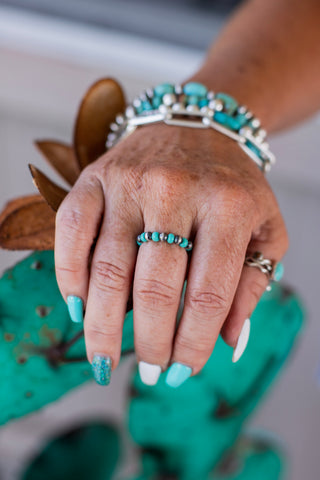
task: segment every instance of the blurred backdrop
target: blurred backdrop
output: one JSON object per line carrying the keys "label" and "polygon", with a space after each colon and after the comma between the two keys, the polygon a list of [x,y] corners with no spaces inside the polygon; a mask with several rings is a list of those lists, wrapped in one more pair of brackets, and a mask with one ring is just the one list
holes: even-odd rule
{"label": "blurred backdrop", "polygon": [[[0,0],[0,204],[13,197],[35,191],[26,165],[31,162],[49,171],[31,143],[34,139],[53,138],[70,141],[73,121],[79,100],[88,86],[100,76],[113,76],[122,83],[129,99],[147,86],[167,81],[181,81],[193,72],[201,62],[207,47],[222,27],[236,1],[163,0],[159,3],[142,0]],[[252,428],[268,428],[283,440],[290,457],[290,480],[315,479],[319,477],[320,401],[318,374],[320,329],[318,309],[319,293],[319,247],[320,233],[319,210],[320,205],[319,118],[315,117],[296,128],[273,137],[270,141],[279,161],[269,177],[279,201],[290,233],[291,247],[285,259],[285,281],[298,291],[307,308],[308,318],[304,335],[283,374],[252,422]],[[111,388],[102,389],[95,385],[87,385],[38,414],[0,429],[0,478],[6,480],[14,480],[22,463],[42,441],[68,421],[73,422],[80,418],[90,418],[99,415],[121,421],[125,405],[126,383],[134,358],[122,364],[113,375]],[[0,271],[26,255],[0,251]],[[134,452],[131,448],[122,470],[128,472],[134,469]]]}

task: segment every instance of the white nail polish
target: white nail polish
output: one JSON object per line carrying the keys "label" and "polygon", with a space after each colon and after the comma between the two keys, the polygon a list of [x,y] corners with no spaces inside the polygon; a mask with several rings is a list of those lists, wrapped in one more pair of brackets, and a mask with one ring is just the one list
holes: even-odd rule
{"label": "white nail polish", "polygon": [[238,339],[238,341],[233,353],[232,362],[236,363],[241,357],[243,354],[246,348],[249,339],[251,322],[249,318],[247,318],[244,323]]}
{"label": "white nail polish", "polygon": [[161,371],[161,367],[158,365],[151,364],[141,361],[139,363],[139,371],[140,377],[143,383],[147,385],[155,385],[157,382],[159,378]]}

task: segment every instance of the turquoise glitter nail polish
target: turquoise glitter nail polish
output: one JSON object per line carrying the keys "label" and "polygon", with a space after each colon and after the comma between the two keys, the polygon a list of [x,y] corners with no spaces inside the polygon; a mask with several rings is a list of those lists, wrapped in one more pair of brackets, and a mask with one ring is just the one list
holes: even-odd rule
{"label": "turquoise glitter nail polish", "polygon": [[170,386],[171,387],[176,388],[183,384],[191,375],[192,371],[192,368],[177,362],[176,362],[171,365],[169,369],[165,380],[166,384]]}
{"label": "turquoise glitter nail polish", "polygon": [[73,295],[69,295],[67,298],[67,304],[69,312],[71,319],[74,323],[82,323],[84,318],[83,317],[83,302],[81,298]]}
{"label": "turquoise glitter nail polish", "polygon": [[99,385],[106,386],[110,383],[112,367],[112,361],[110,357],[101,355],[99,354],[95,354],[92,363],[92,367],[93,375],[95,380]]}

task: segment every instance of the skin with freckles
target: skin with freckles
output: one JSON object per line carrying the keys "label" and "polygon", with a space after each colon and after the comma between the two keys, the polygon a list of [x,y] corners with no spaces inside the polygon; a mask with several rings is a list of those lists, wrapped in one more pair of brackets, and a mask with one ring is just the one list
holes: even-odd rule
{"label": "skin with freckles", "polygon": [[[165,369],[173,362],[191,367],[193,376],[202,369],[212,352],[219,333],[234,349],[246,319],[250,317],[267,284],[267,277],[257,269],[243,266],[246,253],[263,252],[264,258],[280,261],[288,248],[288,236],[277,202],[266,179],[251,159],[230,139],[212,130],[202,130],[157,124],[141,127],[84,170],[58,210],[56,223],[55,258],[58,284],[65,299],[71,294],[83,299],[85,311],[84,327],[88,358],[91,362],[95,353],[110,357],[113,370],[119,364],[122,330],[128,296],[133,284],[133,304],[136,359]],[[261,121],[263,127],[273,131],[286,127],[311,114],[320,106],[320,2],[316,0],[251,0],[244,3],[231,19],[211,49],[202,67],[189,80],[201,82],[214,91],[226,92],[248,106]],[[180,247],[161,242],[149,242],[137,247],[136,236],[143,231],[173,232],[193,240],[194,248],[190,254]],[[187,277],[184,311],[176,330],[176,318],[183,285]],[[96,241],[91,263],[91,246]]]}

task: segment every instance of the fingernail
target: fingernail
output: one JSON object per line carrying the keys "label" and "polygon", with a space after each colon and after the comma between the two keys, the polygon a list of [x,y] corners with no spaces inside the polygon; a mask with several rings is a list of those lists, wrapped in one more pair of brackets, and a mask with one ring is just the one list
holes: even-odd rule
{"label": "fingernail", "polygon": [[243,354],[246,348],[249,339],[251,322],[249,318],[247,318],[244,323],[241,332],[239,336],[238,341],[233,353],[232,362],[236,363],[241,357]]}
{"label": "fingernail", "polygon": [[112,367],[112,359],[108,356],[104,356],[99,354],[95,354],[93,358],[92,365],[91,364],[94,378],[96,382],[100,385],[106,386],[110,383]]}
{"label": "fingernail", "polygon": [[166,384],[170,386],[171,387],[176,388],[183,384],[191,375],[192,371],[192,368],[177,362],[176,362],[171,365],[169,369],[165,380]]}
{"label": "fingernail", "polygon": [[69,312],[71,319],[74,323],[82,323],[84,318],[83,315],[83,302],[81,298],[73,295],[69,295],[67,298],[67,304]]}
{"label": "fingernail", "polygon": [[161,371],[161,367],[158,365],[151,364],[141,361],[139,363],[139,372],[141,380],[144,384],[149,385],[155,385],[157,382],[159,378]]}

